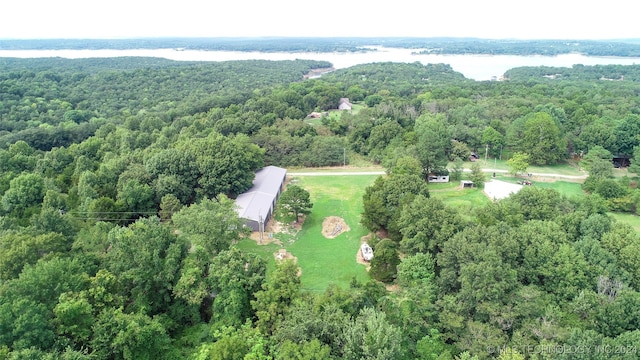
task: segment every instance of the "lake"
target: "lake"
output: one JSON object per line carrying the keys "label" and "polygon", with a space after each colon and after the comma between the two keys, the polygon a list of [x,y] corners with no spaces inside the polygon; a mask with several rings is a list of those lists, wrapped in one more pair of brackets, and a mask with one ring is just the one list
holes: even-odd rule
{"label": "lake", "polygon": [[375,47],[379,51],[356,53],[314,53],[302,52],[280,53],[183,50],[178,49],[88,50],[0,50],[0,57],[34,58],[43,57],[82,58],[101,57],[99,58],[130,56],[157,57],[181,61],[218,61],[263,59],[264,60],[287,60],[304,59],[323,60],[331,62],[337,70],[360,64],[383,62],[402,62],[409,63],[418,61],[424,64],[433,63],[445,63],[468,78],[481,81],[501,77],[508,69],[524,66],[539,66],[570,67],[575,64],[592,65],[603,65],[612,64],[627,65],[640,64],[640,58],[614,57],[602,57],[586,56],[579,54],[567,54],[555,56],[481,55],[441,55],[429,54],[419,55],[414,53],[421,49],[410,49]]}

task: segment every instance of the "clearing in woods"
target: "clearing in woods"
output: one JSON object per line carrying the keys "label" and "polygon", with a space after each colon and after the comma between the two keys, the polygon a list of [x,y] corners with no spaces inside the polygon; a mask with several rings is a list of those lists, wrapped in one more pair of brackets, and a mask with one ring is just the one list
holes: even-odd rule
{"label": "clearing in woods", "polygon": [[[294,176],[296,184],[309,192],[313,206],[311,214],[306,216],[301,229],[295,229],[287,222],[281,225],[280,232],[274,232],[266,245],[258,245],[254,239],[244,239],[238,245],[240,249],[258,254],[269,262],[269,268],[275,266],[274,254],[284,249],[292,256],[297,258],[297,262],[301,269],[301,280],[303,289],[324,292],[331,283],[347,289],[353,277],[362,283],[370,280],[365,265],[357,262],[356,258],[362,239],[368,232],[360,223],[362,209],[362,198],[365,188],[373,183],[379,174],[374,175],[312,176]],[[268,232],[263,238],[270,237]],[[335,228],[340,225],[337,232]]]}

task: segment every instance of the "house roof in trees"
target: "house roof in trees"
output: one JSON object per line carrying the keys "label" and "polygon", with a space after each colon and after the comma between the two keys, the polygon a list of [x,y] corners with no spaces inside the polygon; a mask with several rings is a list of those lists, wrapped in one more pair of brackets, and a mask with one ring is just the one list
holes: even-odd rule
{"label": "house roof in trees", "polygon": [[343,110],[350,110],[352,109],[352,105],[349,100],[349,98],[342,98],[339,100],[339,104],[338,109]]}
{"label": "house roof in trees", "polygon": [[259,221],[262,215],[262,221],[267,221],[269,216],[272,212],[275,201],[279,195],[286,175],[286,169],[274,166],[269,166],[257,171],[253,182],[253,186],[246,192],[238,196],[235,201],[238,213],[240,217],[248,220]]}

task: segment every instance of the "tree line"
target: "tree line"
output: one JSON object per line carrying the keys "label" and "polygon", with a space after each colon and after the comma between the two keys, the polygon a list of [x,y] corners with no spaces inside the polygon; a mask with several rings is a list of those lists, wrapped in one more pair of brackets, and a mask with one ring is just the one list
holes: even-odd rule
{"label": "tree line", "polygon": [[553,56],[562,54],[579,53],[590,56],[613,56],[636,57],[640,56],[640,46],[635,39],[611,40],[577,40],[573,39],[551,40],[513,40],[466,38],[377,37],[356,37],[312,38],[298,37],[276,38],[168,38],[117,39],[43,39],[3,40],[2,48],[8,50],[48,50],[71,49],[171,49],[221,51],[301,52],[360,52],[377,51],[370,46],[379,46],[414,49],[424,54],[479,54],[502,55],[538,55]]}

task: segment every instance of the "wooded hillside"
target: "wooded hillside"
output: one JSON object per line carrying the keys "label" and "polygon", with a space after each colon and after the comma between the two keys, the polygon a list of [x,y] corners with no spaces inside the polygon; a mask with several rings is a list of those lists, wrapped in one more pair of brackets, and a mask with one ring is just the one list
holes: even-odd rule
{"label": "wooded hillside", "polygon": [[[331,65],[320,61],[241,61],[214,63],[178,62],[148,58],[86,59],[0,59],[0,359],[485,359],[494,358],[575,359],[576,352],[553,350],[563,346],[580,350],[582,359],[636,359],[640,335],[640,236],[634,229],[612,219],[610,211],[637,213],[640,200],[637,180],[640,143],[639,66],[513,69],[504,82],[474,82],[444,64],[384,63],[355,66],[305,81],[306,72]],[[235,246],[246,234],[231,200],[251,186],[254,171],[265,165],[321,167],[346,163],[382,164],[389,173],[364,190],[362,224],[373,233],[374,258],[368,282],[353,281],[348,288],[332,286],[319,293],[303,291],[295,262],[276,264]],[[454,170],[450,162],[467,161],[472,151],[483,157],[527,160],[532,165],[568,164],[590,170],[582,195],[568,198],[554,190],[531,187],[469,215],[433,197],[427,176]],[[630,160],[629,172],[614,177],[613,158]],[[348,98],[354,109],[337,111],[340,98]],[[312,111],[324,115],[317,119],[307,118]]]}

